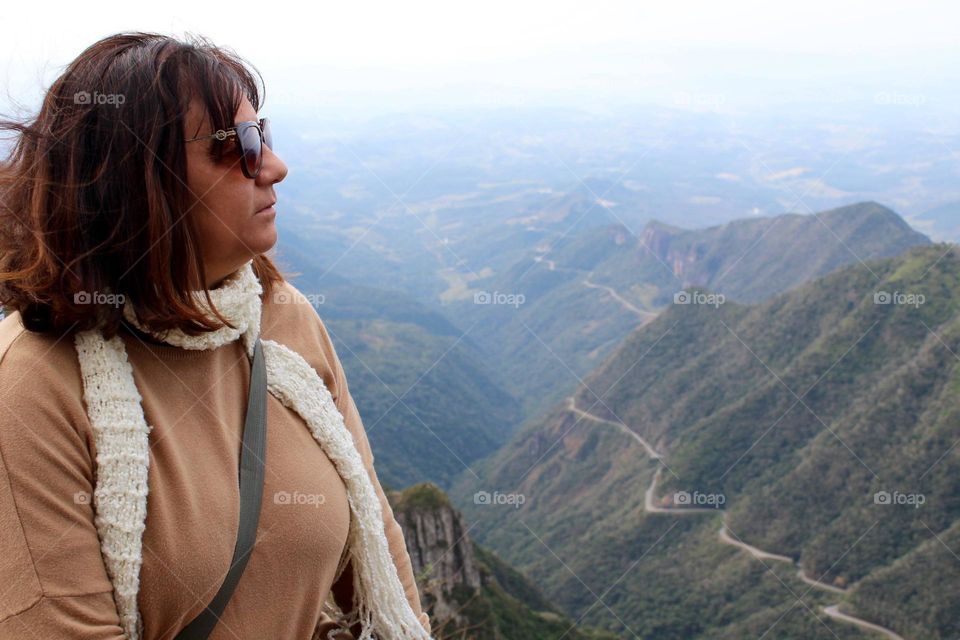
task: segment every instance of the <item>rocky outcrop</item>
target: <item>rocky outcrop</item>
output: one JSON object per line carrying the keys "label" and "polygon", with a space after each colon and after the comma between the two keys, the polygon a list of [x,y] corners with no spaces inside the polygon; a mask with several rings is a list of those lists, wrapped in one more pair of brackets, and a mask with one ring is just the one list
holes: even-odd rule
{"label": "rocky outcrop", "polygon": [[403,492],[393,494],[395,516],[402,528],[422,598],[429,603],[433,619],[453,621],[454,626],[467,622],[461,618],[460,605],[451,597],[455,590],[477,592],[483,586],[472,543],[461,515],[452,506],[443,491],[431,483],[422,483],[409,488]]}
{"label": "rocky outcrop", "polygon": [[386,491],[394,514],[403,531],[424,609],[430,616],[434,636],[439,640],[528,640],[562,637],[566,640],[615,640],[616,636],[606,631],[582,627],[551,604],[529,580],[491,552],[470,540],[462,514],[452,506],[444,492],[433,483],[420,483],[400,492]]}
{"label": "rocky outcrop", "polygon": [[709,275],[700,272],[703,267],[702,260],[703,249],[695,243],[691,243],[684,235],[691,235],[682,230],[659,222],[654,221],[647,224],[638,236],[638,249],[649,251],[672,270],[673,274],[687,286],[703,286],[709,279]]}

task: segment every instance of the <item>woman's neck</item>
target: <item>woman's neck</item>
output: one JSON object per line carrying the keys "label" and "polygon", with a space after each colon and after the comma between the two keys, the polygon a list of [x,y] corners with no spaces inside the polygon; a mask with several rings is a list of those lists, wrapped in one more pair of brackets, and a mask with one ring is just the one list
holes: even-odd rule
{"label": "woman's neck", "polygon": [[[253,269],[251,260],[221,281],[221,287],[210,290],[211,301],[221,315],[234,324],[234,329],[223,324],[219,329],[196,336],[190,336],[177,328],[161,332],[155,332],[139,322],[134,308],[129,299],[125,302],[124,316],[132,325],[162,342],[188,349],[212,349],[238,338],[249,331],[254,338],[259,332],[262,288]],[[215,319],[205,300],[205,296],[202,291],[192,291],[191,293],[198,304],[211,319]]]}

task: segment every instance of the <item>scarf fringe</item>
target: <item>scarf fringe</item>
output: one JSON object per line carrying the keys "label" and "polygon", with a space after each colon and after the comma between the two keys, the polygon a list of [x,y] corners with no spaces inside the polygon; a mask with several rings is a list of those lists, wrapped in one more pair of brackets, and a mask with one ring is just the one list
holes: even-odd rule
{"label": "scarf fringe", "polygon": [[348,429],[328,390],[314,368],[295,352],[272,340],[263,340],[269,390],[285,405],[303,417],[315,439],[319,442],[333,462],[348,488],[348,500],[355,517],[351,519],[349,553],[352,560],[355,600],[359,618],[364,625],[360,640],[367,640],[375,629],[383,638],[414,639],[430,640],[430,636],[417,618],[407,599],[390,552],[383,525],[383,513],[374,487]]}

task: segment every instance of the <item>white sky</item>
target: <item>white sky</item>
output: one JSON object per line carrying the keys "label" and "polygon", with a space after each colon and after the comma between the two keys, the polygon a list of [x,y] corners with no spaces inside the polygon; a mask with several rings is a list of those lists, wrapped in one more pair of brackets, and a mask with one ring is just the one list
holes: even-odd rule
{"label": "white sky", "polygon": [[129,2],[89,3],[9,3],[3,8],[4,38],[0,39],[0,102],[6,111],[6,90],[21,101],[32,102],[65,64],[100,37],[122,30],[160,31],[174,36],[193,31],[231,48],[258,67],[267,82],[268,104],[330,106],[366,103],[387,108],[421,103],[510,101],[509,94],[526,99],[534,92],[547,92],[559,101],[581,94],[636,96],[661,91],[724,91],[740,98],[742,91],[722,84],[735,70],[751,88],[764,79],[779,81],[792,74],[791,85],[810,86],[811,79],[874,75],[898,91],[920,81],[936,83],[956,77],[960,59],[960,3],[916,0],[879,2],[806,0],[802,2],[748,1],[647,2],[489,1],[478,3],[443,1],[282,3],[216,3],[175,1],[139,5]]}

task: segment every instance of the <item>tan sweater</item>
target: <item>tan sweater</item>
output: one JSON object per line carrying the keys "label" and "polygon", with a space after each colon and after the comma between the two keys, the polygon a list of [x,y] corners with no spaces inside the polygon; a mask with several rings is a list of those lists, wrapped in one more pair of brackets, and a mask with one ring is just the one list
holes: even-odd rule
{"label": "tan sweater", "polygon": [[[117,639],[124,638],[100,549],[92,504],[97,455],[92,429],[85,409],[79,363],[71,335],[60,340],[25,330],[16,311],[0,323],[0,638],[50,638]],[[122,333],[147,422],[151,424],[149,486],[138,603],[144,624],[144,640],[171,639],[208,604],[223,580],[234,552],[239,514],[239,452],[251,366],[239,339],[215,349],[193,351],[158,342],[131,328]],[[320,609],[330,592],[346,611],[352,592],[352,567],[344,563],[350,514],[344,482],[299,415],[268,393],[265,484],[256,547],[211,639],[310,639],[335,626]],[[431,623],[422,609],[404,537],[375,474],[371,449],[335,349],[316,310],[286,281],[279,290],[286,298],[263,297],[261,337],[282,343],[303,356],[323,379],[352,434],[381,501],[390,551],[410,604],[428,631]]]}

